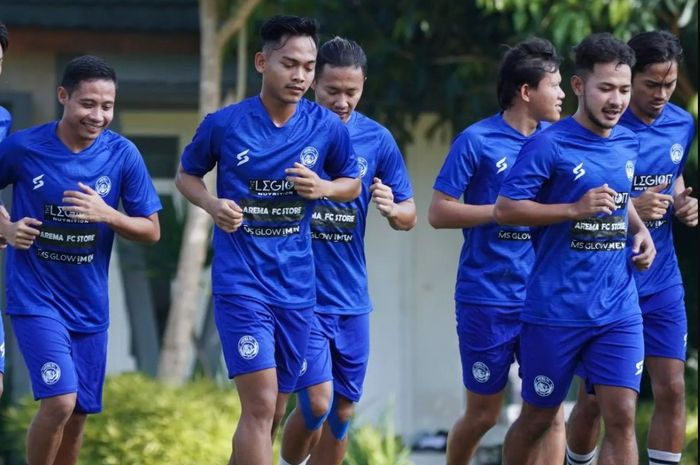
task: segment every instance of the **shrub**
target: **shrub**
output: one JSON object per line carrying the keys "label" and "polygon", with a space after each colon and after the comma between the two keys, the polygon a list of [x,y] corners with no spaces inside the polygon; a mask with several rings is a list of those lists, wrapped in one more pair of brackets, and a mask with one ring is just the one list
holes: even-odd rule
{"label": "shrub", "polygon": [[369,425],[352,428],[346,458],[343,465],[413,465],[409,458],[409,451],[395,434],[393,424],[386,418],[380,427]]}

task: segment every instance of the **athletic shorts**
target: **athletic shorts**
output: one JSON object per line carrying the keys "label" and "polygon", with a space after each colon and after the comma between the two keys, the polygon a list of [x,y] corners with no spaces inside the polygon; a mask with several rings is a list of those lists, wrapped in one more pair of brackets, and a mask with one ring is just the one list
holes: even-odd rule
{"label": "athletic shorts", "polygon": [[105,377],[107,348],[107,331],[84,333],[69,331],[61,321],[41,316],[23,316],[11,315],[11,322],[14,334],[28,370],[35,400],[54,397],[72,393],[77,393],[76,412],[92,414],[102,412],[102,394]]}
{"label": "athletic shorts", "polygon": [[682,285],[677,285],[651,295],[640,297],[639,301],[642,311],[644,330],[645,356],[659,357],[686,360],[687,340],[687,319],[684,298],[684,290]]}
{"label": "athletic shorts", "polygon": [[302,365],[308,342],[311,325],[313,321],[313,307],[305,309],[287,309],[267,304],[247,296],[216,294],[214,300],[215,320],[220,338],[229,378],[234,378],[241,375],[276,367],[279,392],[286,393],[292,392],[302,369]]}
{"label": "athletic shorts", "polygon": [[482,395],[490,395],[500,392],[506,385],[511,364],[519,357],[519,337],[522,324],[520,320],[520,307],[505,307],[471,304],[456,302],[456,317],[464,387],[470,391]]}
{"label": "athletic shorts", "polygon": [[0,373],[4,374],[5,368],[5,340],[4,329],[1,316],[0,319]]}
{"label": "athletic shorts", "polygon": [[333,380],[334,393],[339,394],[353,402],[359,402],[362,395],[364,382],[369,358],[369,328],[370,314],[352,315],[337,315],[316,313],[316,320],[311,333],[304,366],[304,372],[297,382],[296,391],[328,381]]}
{"label": "athletic shorts", "polygon": [[566,397],[575,371],[584,370],[591,386],[598,385],[612,386],[628,388],[638,392],[643,368],[644,354],[643,332],[641,315],[634,315],[622,320],[596,327],[570,327],[552,326],[524,323],[521,333],[521,358],[522,396],[524,400],[535,406],[545,408],[558,406]]}

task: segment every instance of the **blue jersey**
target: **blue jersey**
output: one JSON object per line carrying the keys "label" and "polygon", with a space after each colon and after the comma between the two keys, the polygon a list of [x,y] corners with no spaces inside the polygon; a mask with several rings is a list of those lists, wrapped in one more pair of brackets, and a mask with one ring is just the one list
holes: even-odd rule
{"label": "blue jersey", "polygon": [[580,220],[565,221],[531,229],[535,260],[527,285],[527,291],[521,319],[530,323],[563,326],[597,326],[607,324],[640,313],[636,289],[626,248],[628,220],[628,204],[639,146],[638,140],[632,132],[619,125],[613,128],[609,137],[603,138],[586,129],[572,118],[568,117],[544,130],[524,145],[511,171],[502,186],[500,195],[515,200],[532,200],[545,204],[575,203],[589,190],[606,184],[617,193],[615,200],[617,208],[610,216],[601,214]]}
{"label": "blue jersey", "polygon": [[4,107],[0,106],[0,141],[1,141],[8,136],[11,129],[12,123],[12,119],[11,115]]}
{"label": "blue jersey", "polygon": [[[668,185],[661,193],[672,195],[677,177],[681,175],[690,150],[695,132],[693,117],[678,106],[668,103],[661,114],[651,125],[647,125],[634,115],[629,107],[619,123],[635,132],[640,141],[640,153],[636,165],[632,193],[633,197],[641,195],[646,189],[664,184]],[[642,271],[635,270],[635,277],[639,296],[647,296],[682,283],[672,237],[673,208],[669,208],[664,218],[644,222],[653,237],[657,253],[654,262],[648,270]]]}
{"label": "blue jersey", "polygon": [[372,308],[368,290],[364,242],[367,211],[371,198],[370,188],[374,177],[379,177],[383,183],[391,187],[396,203],[412,198],[413,194],[405,163],[396,143],[387,129],[371,119],[355,111],[346,124],[359,166],[362,183],[362,192],[358,198],[350,202],[335,202],[323,199],[318,202],[314,210],[311,227],[312,231],[314,260],[316,268],[316,292],[317,300],[316,311],[320,313],[347,315],[356,315],[369,312]]}
{"label": "blue jersey", "polygon": [[213,241],[212,289],[215,294],[237,294],[257,299],[269,304],[291,309],[315,306],[315,279],[311,246],[310,223],[314,202],[306,200],[297,194],[292,183],[285,180],[285,169],[299,162],[318,173],[325,170],[331,178],[346,177],[355,178],[360,174],[357,162],[351,148],[348,132],[336,114],[304,98],[300,101],[294,114],[284,126],[278,127],[272,122],[259,97],[255,96],[208,115],[200,125],[193,139],[183,153],[181,163],[185,173],[196,176],[202,176],[217,166],[217,196],[236,201],[244,213],[243,224],[235,233],[227,233],[215,226]]}
{"label": "blue jersey", "polygon": [[[514,226],[501,226],[494,222],[463,229],[464,242],[461,251],[454,299],[459,302],[513,307],[522,305],[525,297],[525,284],[534,259],[530,238],[529,228]],[[528,138],[507,124],[500,113],[471,125],[456,136],[433,188],[453,198],[463,197],[464,203],[474,205],[486,205],[495,203],[500,187],[522,146]],[[549,123],[541,123],[539,129]]]}
{"label": "blue jersey", "polygon": [[104,131],[89,147],[78,153],[71,152],[56,135],[57,122],[53,122],[15,133],[0,144],[0,188],[13,185],[12,222],[28,216],[42,221],[41,232],[30,249],[20,251],[8,246],[6,267],[7,313],[13,315],[39,315],[62,321],[69,330],[80,332],[97,332],[106,329],[109,321],[108,286],[107,275],[114,233],[105,223],[91,223],[77,218],[64,208],[69,205],[63,202],[63,191],[80,190],[78,182],[91,186],[112,208],[117,208],[120,202],[128,215],[146,217],[160,210],[161,204],[142,158],[136,147],[125,138],[109,130]]}

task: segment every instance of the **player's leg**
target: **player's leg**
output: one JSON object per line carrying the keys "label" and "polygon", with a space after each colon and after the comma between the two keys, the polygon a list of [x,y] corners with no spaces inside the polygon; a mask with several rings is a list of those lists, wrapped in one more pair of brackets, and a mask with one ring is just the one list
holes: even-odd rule
{"label": "player's leg", "polygon": [[456,420],[448,434],[447,449],[447,465],[466,465],[473,455],[480,440],[487,431],[496,424],[502,407],[504,390],[490,395],[484,395],[473,392],[467,389],[467,406],[465,412]]}
{"label": "player's leg", "polygon": [[598,439],[600,435],[600,408],[593,392],[593,386],[586,381],[586,373],[581,364],[576,370],[579,382],[578,393],[574,407],[569,415],[569,420],[566,426],[566,465],[591,465],[597,452]]}
{"label": "player's leg", "polygon": [[63,430],[63,436],[55,459],[52,465],[74,465],[77,463],[80,450],[82,446],[84,428],[87,418],[87,414],[74,412],[66,424]]}
{"label": "player's leg", "polygon": [[329,340],[332,364],[333,386],[333,401],[319,441],[312,451],[308,465],[341,465],[345,456],[349,439],[349,427],[354,411],[354,406],[361,398],[369,359],[370,313],[359,315],[333,316],[337,322],[336,330]]}
{"label": "player's leg", "polygon": [[561,465],[564,461],[566,449],[566,438],[564,409],[563,405],[561,405],[550,426],[540,441],[531,460],[527,465]]}
{"label": "player's leg", "polygon": [[243,465],[256,465],[266,463],[272,463],[272,442],[271,433],[277,398],[277,375],[275,367],[237,376],[234,379],[241,404],[241,415],[233,439],[233,453],[230,464]]}
{"label": "player's leg", "polygon": [[605,428],[598,463],[600,465],[638,465],[638,452],[635,434],[635,417],[637,392],[629,388],[621,387],[600,385],[596,384],[596,392]]}

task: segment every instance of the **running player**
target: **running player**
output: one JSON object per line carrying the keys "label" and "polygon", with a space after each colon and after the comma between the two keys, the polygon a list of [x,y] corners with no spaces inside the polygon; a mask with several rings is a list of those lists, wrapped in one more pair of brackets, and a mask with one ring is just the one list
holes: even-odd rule
{"label": "running player", "polygon": [[[81,56],[70,61],[66,67],[57,94],[64,111],[61,120],[14,133],[0,145],[0,188],[13,185],[11,221],[0,217],[0,232],[8,241],[6,268],[7,313],[30,376],[35,399],[41,400],[38,412],[28,427],[26,455],[27,465],[74,465],[77,461],[87,414],[99,413],[102,408],[102,388],[104,383],[109,317],[108,288],[108,266],[115,233],[134,241],[153,243],[160,238],[158,214],[161,204],[140,153],[130,141],[106,128],[113,119],[117,81],[113,68],[96,56]],[[118,210],[120,202],[126,214]]]}
{"label": "running player", "polygon": [[[687,326],[683,285],[673,244],[672,227],[672,213],[687,226],[696,227],[698,215],[697,199],[689,196],[693,188],[685,187],[682,174],[695,132],[693,117],[681,108],[668,102],[677,84],[678,71],[683,55],[679,40],[666,30],[637,34],[627,44],[635,51],[636,63],[632,70],[632,95],[629,107],[620,120],[620,124],[634,131],[640,139],[640,154],[636,164],[631,197],[637,211],[652,235],[658,253],[653,266],[647,271],[634,274],[639,295],[644,325],[645,364],[650,376],[654,400],[654,408],[647,441],[649,463],[653,465],[668,465],[680,463],[685,434],[685,390],[684,375],[687,335]],[[600,424],[600,413],[594,395],[588,395],[582,383],[577,402],[569,419],[567,456],[569,464],[590,465],[594,459]]]}
{"label": "running player", "polygon": [[[643,345],[641,315],[630,263],[643,270],[650,266],[655,254],[652,238],[629,200],[639,143],[633,132],[617,124],[629,102],[634,51],[608,33],[590,35],[576,47],[575,73],[570,82],[579,100],[575,115],[552,125],[524,145],[499,194],[493,214],[499,223],[531,226],[535,261],[527,284],[526,297],[522,312],[521,361],[523,407],[520,416],[508,431],[504,446],[504,465],[525,464],[532,456],[536,445],[550,426],[568,390],[577,364],[582,362],[598,394],[606,431],[599,464],[637,465],[638,454],[635,440],[634,415],[643,362]],[[632,236],[634,256],[630,260],[625,247],[628,233]]]}
{"label": "running player", "polygon": [[[358,196],[361,188],[357,161],[352,151],[348,131],[335,114],[320,106],[302,98],[313,80],[317,53],[317,26],[315,20],[293,16],[276,16],[265,22],[261,28],[262,50],[255,55],[255,67],[262,75],[262,88],[260,94],[206,116],[184,152],[176,182],[178,188],[189,201],[207,211],[215,221],[212,284],[216,321],[230,378],[234,379],[241,400],[242,414],[233,438],[234,445],[230,463],[238,465],[272,464],[272,436],[276,405],[284,405],[301,371],[316,303],[310,225],[314,200],[325,197],[338,201],[350,201]],[[207,190],[202,177],[217,165],[217,197]],[[330,179],[319,177],[323,169]]]}
{"label": "running player", "polygon": [[[5,357],[5,342],[3,322],[0,316],[0,397],[2,396],[4,385]],[[8,135],[12,124],[12,119],[10,114],[4,107],[0,106],[0,142]],[[0,73],[1,75],[4,56],[9,45],[7,28],[4,24],[0,22]],[[0,199],[0,215],[9,219],[9,215]],[[6,241],[2,235],[0,235],[0,249],[6,248]]]}
{"label": "running player", "polygon": [[[498,74],[497,94],[501,112],[474,124],[460,133],[455,139],[434,185],[435,190],[429,212],[429,221],[434,228],[462,228],[464,237],[455,293],[457,330],[459,339],[464,383],[467,395],[466,412],[458,418],[448,436],[447,465],[466,465],[484,434],[496,424],[501,410],[509,369],[518,353],[518,342],[520,330],[520,312],[525,296],[525,284],[534,259],[528,227],[502,227],[493,221],[493,210],[499,189],[524,142],[550,123],[559,119],[564,93],[560,87],[559,58],[553,45],[545,39],[531,38],[509,49],[503,57]],[[556,426],[543,444],[541,455],[536,463],[561,465],[564,454],[563,410]]]}
{"label": "running player", "polygon": [[348,441],[348,428],[355,405],[360,399],[369,355],[369,323],[372,306],[369,295],[364,247],[365,224],[370,200],[395,230],[410,230],[416,223],[416,212],[411,185],[401,153],[389,131],[376,122],[355,110],[361,97],[367,72],[366,54],[355,41],[336,37],[323,44],[319,50],[313,87],[317,102],[335,112],[348,129],[360,168],[363,190],[357,200],[342,203],[325,200],[319,202],[314,211],[312,222],[313,251],[316,268],[317,321],[312,330],[304,372],[296,383],[297,404],[286,423],[282,442],[281,465],[306,463],[305,459],[312,453],[308,463],[318,465],[342,465]]}

